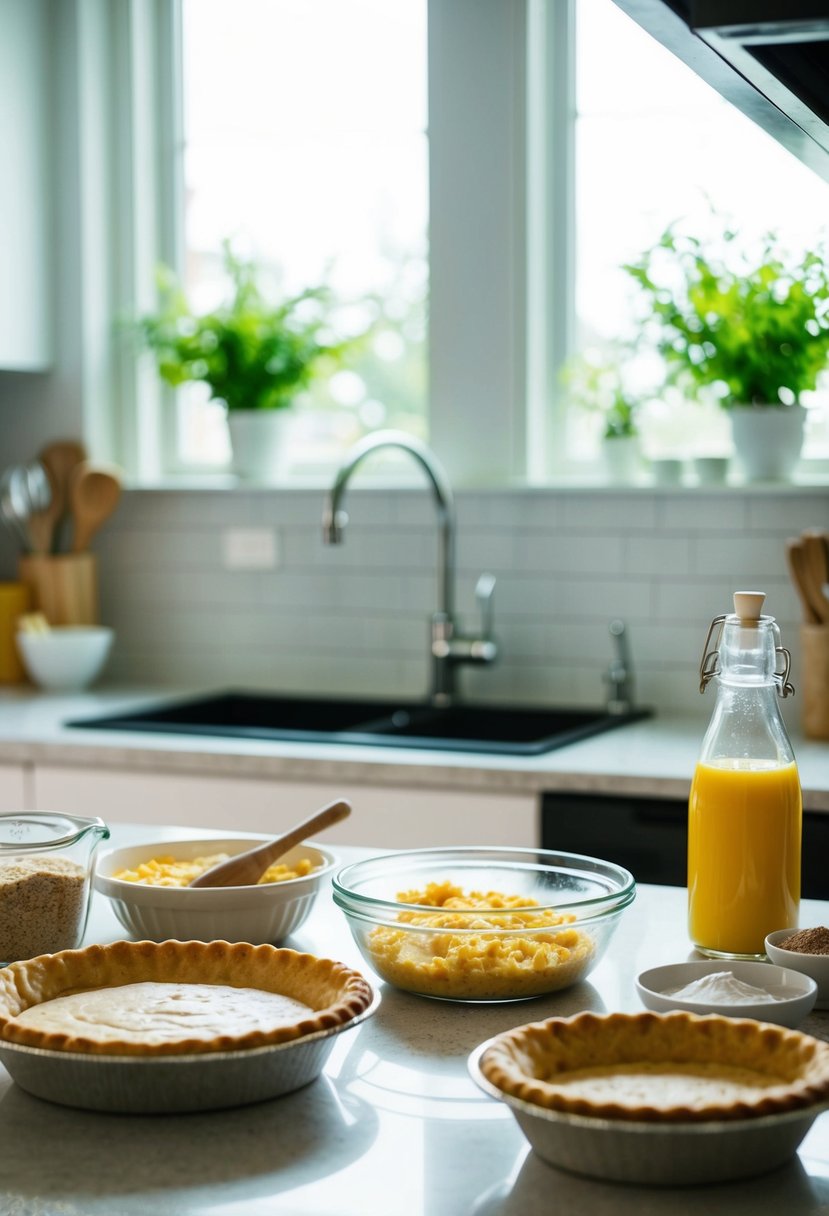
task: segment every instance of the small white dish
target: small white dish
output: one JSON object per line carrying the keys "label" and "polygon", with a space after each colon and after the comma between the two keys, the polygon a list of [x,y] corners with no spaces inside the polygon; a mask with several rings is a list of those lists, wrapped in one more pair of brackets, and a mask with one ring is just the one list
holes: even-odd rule
{"label": "small white dish", "polygon": [[[817,996],[817,984],[799,971],[765,962],[730,961],[721,959],[674,964],[645,970],[636,979],[636,989],[645,1007],[659,1013],[677,1009],[699,1014],[714,1013],[725,1016],[751,1018],[792,1028],[797,1028],[814,1006]],[[745,984],[760,988],[781,999],[764,1001],[748,1001],[738,1004],[714,1003],[707,999],[697,1000],[679,999],[669,994],[705,976],[728,971]]]}
{"label": "small white dish", "polygon": [[56,626],[39,633],[21,631],[17,632],[17,644],[22,661],[31,680],[42,688],[57,691],[67,691],[85,688],[95,680],[103,669],[113,643],[114,631],[107,626]]}
{"label": "small white dish", "polygon": [[817,983],[817,996],[815,1006],[818,1010],[829,1009],[829,955],[808,954],[781,948],[780,943],[798,931],[797,929],[789,928],[776,931],[768,935],[765,940],[766,952],[774,964],[785,967],[812,978]]}

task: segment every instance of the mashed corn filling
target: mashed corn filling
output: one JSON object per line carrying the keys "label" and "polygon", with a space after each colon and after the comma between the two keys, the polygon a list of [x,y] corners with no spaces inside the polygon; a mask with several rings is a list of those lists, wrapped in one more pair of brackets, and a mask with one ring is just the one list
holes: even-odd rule
{"label": "mashed corn filling", "polygon": [[402,911],[396,919],[408,928],[377,927],[368,935],[368,945],[376,971],[389,983],[424,994],[459,999],[505,999],[537,995],[560,989],[576,981],[585,971],[594,949],[590,936],[572,926],[575,916],[539,908],[536,900],[497,892],[466,892],[449,881],[430,883],[424,890],[409,890],[396,895],[401,903],[421,905],[435,911]]}
{"label": "mashed corn filling", "polygon": [[[132,869],[127,868],[114,873],[113,877],[120,880],[154,886],[185,887],[194,879],[213,866],[229,859],[229,853],[218,853],[211,856],[201,857],[186,861],[177,860],[170,856],[163,856],[144,862]],[[272,864],[258,880],[259,884],[280,882],[306,876],[314,867],[310,859],[302,859],[290,866],[280,863]]]}

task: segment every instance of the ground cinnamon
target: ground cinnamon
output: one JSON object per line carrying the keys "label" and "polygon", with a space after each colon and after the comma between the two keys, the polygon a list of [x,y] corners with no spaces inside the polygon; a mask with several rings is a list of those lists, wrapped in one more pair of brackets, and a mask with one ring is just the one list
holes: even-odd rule
{"label": "ground cinnamon", "polygon": [[806,954],[823,955],[829,954],[829,928],[822,926],[801,930],[777,944],[780,948]]}

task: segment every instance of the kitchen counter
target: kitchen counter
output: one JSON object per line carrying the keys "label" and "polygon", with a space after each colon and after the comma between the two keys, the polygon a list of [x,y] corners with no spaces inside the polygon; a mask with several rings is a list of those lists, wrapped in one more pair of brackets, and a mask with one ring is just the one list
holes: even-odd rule
{"label": "kitchen counter", "polygon": [[[175,774],[194,773],[253,778],[347,782],[393,786],[528,794],[562,790],[674,798],[686,798],[708,716],[690,717],[655,716],[537,756],[523,757],[349,745],[276,742],[66,728],[66,720],[98,716],[187,694],[169,690],[105,689],[70,695],[44,694],[21,688],[0,692],[0,763],[32,764],[39,763]],[[804,808],[829,812],[829,743],[807,741],[791,730],[804,793]]]}
{"label": "kitchen counter", "polygon": [[[563,1173],[535,1158],[507,1108],[482,1094],[467,1075],[466,1058],[476,1045],[507,1027],[586,1009],[639,1011],[633,977],[647,966],[686,959],[691,954],[685,930],[685,891],[645,886],[623,917],[607,956],[586,982],[558,995],[527,1002],[472,1006],[425,1000],[381,985],[382,1001],[375,1015],[360,1027],[339,1037],[321,1077],[303,1090],[269,1102],[229,1111],[175,1116],[107,1116],[50,1105],[16,1088],[0,1065],[0,1210],[18,1216],[193,1216],[288,1214],[293,1216],[548,1216],[552,1209],[575,1216],[655,1216],[728,1211],[731,1216],[777,1210],[793,1216],[826,1211],[829,1204],[829,1113],[821,1114],[792,1163],[758,1179],[720,1187],[653,1189],[599,1183]],[[370,975],[328,893],[322,892],[308,921],[287,945],[344,960]],[[87,941],[108,941],[123,935],[106,901],[95,894]],[[182,829],[114,827],[111,845],[183,836]],[[802,925],[828,923],[829,904],[808,902],[802,908]],[[812,1014],[802,1029],[829,1037],[829,1013]],[[362,850],[340,848],[344,862],[365,854]]]}

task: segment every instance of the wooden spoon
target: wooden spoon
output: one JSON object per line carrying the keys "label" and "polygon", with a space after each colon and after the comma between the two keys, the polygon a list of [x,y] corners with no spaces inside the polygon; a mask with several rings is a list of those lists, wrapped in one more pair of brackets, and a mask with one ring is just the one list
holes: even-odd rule
{"label": "wooden spoon", "polygon": [[74,553],[86,552],[93,536],[114,511],[119,501],[121,493],[121,480],[114,472],[83,462],[75,467],[70,479],[69,500],[74,526],[72,549]]}
{"label": "wooden spoon", "polygon": [[33,553],[50,554],[53,548],[55,530],[66,510],[66,494],[61,494],[53,471],[41,461],[40,463],[50,491],[48,503],[40,509],[32,512],[29,517],[28,528]]}
{"label": "wooden spoon", "polygon": [[51,443],[42,449],[38,458],[46,471],[52,493],[52,501],[48,509],[51,526],[49,537],[49,550],[54,548],[54,534],[59,527],[69,508],[69,482],[75,467],[86,459],[86,451],[81,443],[73,440],[64,440]]}
{"label": "wooden spoon", "polygon": [[283,835],[235,856],[210,868],[187,884],[192,888],[254,885],[271,864],[309,836],[350,816],[351,806],[347,801],[337,800],[299,823]]}
{"label": "wooden spoon", "polygon": [[[825,619],[829,620],[829,604],[822,592],[822,588],[814,582],[811,566],[807,562],[805,549],[802,540],[798,538],[789,538],[786,542],[787,561],[792,580],[803,609],[804,621],[808,624],[819,624]],[[825,605],[827,617],[822,617],[823,605]]]}

